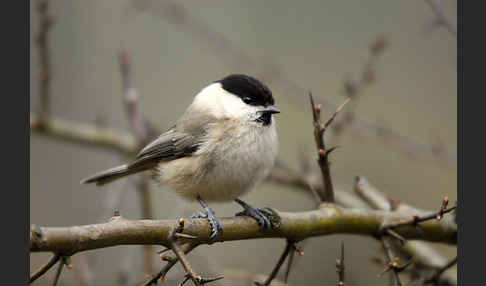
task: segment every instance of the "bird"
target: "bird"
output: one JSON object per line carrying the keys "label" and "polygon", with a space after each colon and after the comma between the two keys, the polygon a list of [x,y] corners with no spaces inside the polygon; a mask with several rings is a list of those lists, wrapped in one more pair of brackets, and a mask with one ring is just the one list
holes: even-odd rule
{"label": "bird", "polygon": [[172,127],[142,149],[131,162],[95,174],[81,181],[82,184],[93,183],[103,185],[126,176],[145,171],[150,171],[155,181],[161,186],[166,186],[187,201],[199,201],[204,211],[195,213],[191,218],[208,218],[211,228],[210,241],[214,242],[223,232],[222,226],[207,202],[223,202],[234,201],[243,207],[243,211],[236,214],[238,216],[245,215],[254,218],[262,229],[274,227],[269,219],[270,211],[253,207],[239,198],[256,187],[268,174],[274,164],[278,151],[278,139],[274,115],[281,112],[275,104],[272,92],[263,82],[254,77],[244,74],[231,74],[216,81],[212,82],[196,94],[192,102]]}

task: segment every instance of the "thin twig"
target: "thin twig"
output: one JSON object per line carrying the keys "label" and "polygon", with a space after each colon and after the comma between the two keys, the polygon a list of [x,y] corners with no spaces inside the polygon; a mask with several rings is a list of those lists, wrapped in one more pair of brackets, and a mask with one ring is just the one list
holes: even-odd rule
{"label": "thin twig", "polygon": [[389,242],[386,237],[382,237],[381,239],[382,245],[384,249],[385,255],[387,259],[387,267],[380,275],[389,270],[392,270],[394,274],[395,278],[395,280],[398,286],[402,286],[403,285],[400,278],[399,274],[399,270],[400,268],[397,262],[395,261],[394,260],[392,251]]}
{"label": "thin twig", "polygon": [[32,274],[30,278],[30,283],[34,282],[36,280],[48,271],[53,266],[60,260],[60,256],[58,255],[53,255],[52,257],[47,264],[46,264]]}
{"label": "thin twig", "polygon": [[289,258],[288,261],[287,266],[284,277],[284,283],[287,283],[291,268],[293,266],[293,262],[295,255],[295,253],[298,253],[300,257],[304,255],[304,252],[296,246],[296,242],[295,242],[290,246],[292,246],[292,250],[289,254]]}
{"label": "thin twig", "polygon": [[60,277],[60,275],[62,271],[65,264],[64,257],[59,261],[59,263],[54,280],[53,281],[53,286],[56,286],[58,281]]}
{"label": "thin twig", "polygon": [[123,91],[123,100],[125,111],[133,133],[138,142],[141,147],[147,144],[154,136],[158,135],[159,132],[157,132],[143,115],[140,105],[139,99],[139,95],[133,84],[133,79],[132,62],[130,56],[126,51],[120,52],[118,57],[122,79]]}
{"label": "thin twig", "polygon": [[46,121],[41,123],[40,116],[32,113],[30,115],[30,131],[58,139],[84,145],[89,146],[94,146],[104,148],[112,151],[116,151],[122,154],[129,155],[133,155],[137,150],[137,144],[135,138],[128,133],[104,127],[100,127],[95,125],[75,122],[51,117]]}
{"label": "thin twig", "polygon": [[[172,258],[174,259],[167,260],[167,264],[155,275],[143,284],[145,286],[156,285],[159,280],[163,280],[168,272],[171,270],[174,265],[176,265],[179,260],[177,257]],[[189,243],[182,246],[181,247],[182,250],[184,254],[187,254],[199,245],[196,243]]]}
{"label": "thin twig", "polygon": [[330,173],[330,166],[328,156],[335,148],[326,149],[324,138],[324,134],[327,128],[332,122],[336,116],[349,101],[349,98],[344,101],[335,111],[324,125],[321,121],[321,115],[322,105],[315,105],[312,93],[309,92],[310,104],[311,104],[313,119],[314,129],[314,133],[315,141],[318,153],[318,163],[321,170],[323,181],[323,190],[320,194],[322,201],[327,202],[335,202],[334,194],[334,190]]}
{"label": "thin twig", "polygon": [[437,270],[435,274],[433,276],[426,280],[424,284],[437,283],[438,283],[441,275],[447,270],[453,266],[457,263],[457,256],[445,265]]}
{"label": "thin twig", "polygon": [[39,30],[37,36],[36,42],[39,50],[40,78],[39,95],[40,93],[40,110],[39,114],[40,116],[41,122],[45,122],[49,115],[49,104],[50,82],[51,77],[50,64],[50,53],[49,49],[48,40],[49,31],[53,23],[53,19],[51,15],[49,15],[48,10],[49,3],[48,0],[39,0],[37,6],[40,17]]}
{"label": "thin twig", "polygon": [[351,125],[357,118],[355,111],[358,102],[365,88],[376,82],[376,75],[375,66],[381,56],[387,48],[389,44],[388,40],[384,35],[380,35],[374,40],[370,46],[367,58],[363,66],[357,81],[353,81],[347,76],[343,82],[343,88],[345,96],[353,101],[353,107],[349,108],[339,121],[333,126],[333,131],[339,135],[343,133],[347,126]]}
{"label": "thin twig", "polygon": [[387,229],[396,228],[404,226],[412,226],[419,227],[419,223],[427,221],[436,219],[437,220],[441,220],[444,215],[450,212],[451,212],[457,208],[457,204],[451,207],[447,208],[448,203],[449,201],[448,197],[444,197],[442,205],[440,209],[440,210],[435,213],[434,213],[427,215],[421,216],[417,215],[413,215],[412,219],[406,221],[393,224],[387,225],[386,226]]}
{"label": "thin twig", "polygon": [[287,261],[287,265],[284,277],[284,283],[286,283],[287,284],[290,271],[293,265],[293,261],[295,256],[295,251],[291,251],[289,254],[289,257]]}
{"label": "thin twig", "polygon": [[179,260],[184,268],[186,272],[186,276],[181,285],[182,285],[188,280],[187,277],[191,279],[196,286],[200,286],[224,278],[223,276],[219,276],[212,278],[204,278],[200,275],[196,273],[193,269],[186,256],[184,251],[180,245],[179,245],[177,236],[174,234],[178,233],[182,233],[184,229],[185,220],[181,217],[178,221],[178,226],[170,231],[168,238],[168,241],[171,249]]}
{"label": "thin twig", "polygon": [[276,265],[270,274],[264,282],[262,283],[255,281],[255,285],[262,286],[268,286],[276,276],[278,272],[283,264],[285,260],[291,251],[293,252],[293,244],[295,243],[287,239],[286,246]]}
{"label": "thin twig", "polygon": [[340,260],[339,258],[336,262],[336,267],[338,275],[338,281],[337,285],[340,286],[344,286],[345,277],[345,273],[344,254],[344,244],[345,243],[341,242],[341,251]]}
{"label": "thin twig", "polygon": [[439,4],[438,5],[437,1],[431,0],[425,0],[425,1],[432,10],[434,13],[436,18],[435,23],[435,25],[444,27],[446,30],[454,36],[457,36],[457,33],[456,28],[448,18],[447,18]]}
{"label": "thin twig", "polygon": [[328,127],[334,120],[337,115],[343,108],[343,107],[352,99],[348,97],[341,105],[337,107],[335,111],[324,125],[323,129],[323,133],[325,132]]}

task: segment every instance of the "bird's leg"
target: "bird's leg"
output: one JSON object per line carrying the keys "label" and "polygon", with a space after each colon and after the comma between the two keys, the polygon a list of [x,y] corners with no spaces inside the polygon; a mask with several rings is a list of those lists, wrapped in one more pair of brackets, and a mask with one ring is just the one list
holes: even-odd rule
{"label": "bird's leg", "polygon": [[215,242],[216,238],[222,234],[223,230],[223,229],[220,223],[216,217],[214,212],[202,198],[198,194],[197,199],[201,205],[204,210],[199,212],[194,213],[191,217],[192,218],[206,218],[209,220],[211,228],[211,234],[209,243],[211,244]]}
{"label": "bird's leg", "polygon": [[260,227],[261,228],[265,229],[266,228],[272,228],[272,224],[269,218],[267,217],[273,214],[269,211],[265,209],[261,209],[255,208],[251,206],[245,202],[237,198],[234,201],[241,205],[244,209],[243,211],[236,214],[236,216],[249,216],[255,219],[258,223]]}

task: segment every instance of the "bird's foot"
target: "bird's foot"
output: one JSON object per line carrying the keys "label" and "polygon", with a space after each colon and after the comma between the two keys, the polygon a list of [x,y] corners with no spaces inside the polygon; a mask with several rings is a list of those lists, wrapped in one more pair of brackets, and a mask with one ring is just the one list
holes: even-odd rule
{"label": "bird's foot", "polygon": [[191,219],[198,218],[208,218],[208,214],[204,211],[200,211],[193,213],[190,217]]}
{"label": "bird's foot", "polygon": [[191,217],[192,218],[206,218],[209,220],[211,228],[211,234],[209,240],[209,244],[211,244],[215,242],[219,236],[221,236],[223,232],[223,229],[219,221],[216,217],[214,212],[200,196],[198,194],[197,199],[203,208],[205,210],[198,212],[194,213]]}
{"label": "bird's foot", "polygon": [[255,208],[251,206],[245,202],[237,198],[234,201],[241,205],[244,209],[243,211],[236,214],[236,216],[249,216],[253,218],[257,221],[260,228],[265,229],[274,228],[274,226],[270,219],[270,218],[273,214],[272,212],[266,209]]}

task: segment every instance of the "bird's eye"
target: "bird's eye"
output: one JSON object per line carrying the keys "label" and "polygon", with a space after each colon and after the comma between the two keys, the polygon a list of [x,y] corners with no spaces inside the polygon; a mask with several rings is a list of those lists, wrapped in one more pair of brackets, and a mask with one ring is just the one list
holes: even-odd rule
{"label": "bird's eye", "polygon": [[245,96],[246,97],[242,97],[243,102],[247,103],[245,104],[250,104],[252,101],[253,100],[249,97]]}

